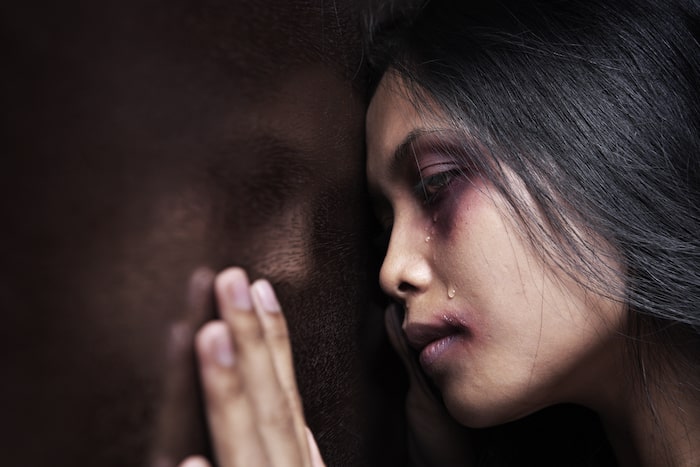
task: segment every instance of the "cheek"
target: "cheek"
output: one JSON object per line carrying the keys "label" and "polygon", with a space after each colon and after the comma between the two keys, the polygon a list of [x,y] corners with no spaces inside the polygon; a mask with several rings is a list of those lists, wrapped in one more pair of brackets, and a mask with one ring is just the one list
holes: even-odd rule
{"label": "cheek", "polygon": [[[471,184],[453,192],[451,197],[441,205],[435,225],[434,264],[441,278],[447,286],[456,290],[456,297],[465,301],[475,312],[473,318],[479,320],[478,332],[490,335],[492,331],[502,334],[513,327],[509,325],[521,319],[523,325],[532,326],[525,309],[540,308],[542,297],[542,286],[534,278],[542,278],[542,265],[528,250],[514,226],[506,220],[507,208],[506,203],[485,184]],[[508,310],[508,327],[497,323],[504,310]],[[518,339],[522,337],[520,331],[516,331],[512,337]],[[494,325],[497,329],[490,329]]]}
{"label": "cheek", "polygon": [[489,278],[489,282],[495,279],[495,274],[502,278],[503,270],[513,263],[513,236],[502,217],[503,210],[485,182],[467,183],[460,182],[451,188],[448,194],[433,214],[433,236],[435,240],[435,253],[434,258],[441,269],[449,268],[443,272],[453,276],[445,279],[460,282],[467,280],[471,283]]}
{"label": "cheek", "polygon": [[481,182],[474,183],[462,181],[452,183],[443,199],[435,206],[432,213],[433,229],[440,239],[452,244],[457,243],[468,233],[471,226],[470,218],[474,210],[479,208],[483,205],[485,194],[485,184]]}

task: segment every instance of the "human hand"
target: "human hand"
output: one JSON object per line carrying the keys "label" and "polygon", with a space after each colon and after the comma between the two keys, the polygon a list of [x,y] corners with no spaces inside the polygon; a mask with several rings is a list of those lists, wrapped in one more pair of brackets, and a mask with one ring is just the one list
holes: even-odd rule
{"label": "human hand", "polygon": [[467,428],[459,424],[450,416],[441,400],[437,397],[409,346],[402,329],[400,311],[397,305],[390,305],[385,312],[385,323],[390,342],[400,357],[409,375],[409,388],[406,399],[406,417],[409,433],[409,454],[412,464],[417,467],[440,466],[467,466],[475,464],[470,432]]}
{"label": "human hand", "polygon": [[[200,368],[200,377],[204,395],[208,422],[215,456],[220,467],[264,466],[317,467],[324,465],[315,442],[304,421],[303,410],[295,379],[291,349],[285,320],[272,287],[266,280],[259,280],[250,285],[246,274],[241,268],[231,268],[220,273],[215,280],[215,294],[222,319],[208,322],[196,335],[195,346]],[[202,457],[196,456],[184,460],[179,467],[209,467],[210,463]]]}
{"label": "human hand", "polygon": [[148,467],[175,467],[184,456],[193,452],[202,452],[206,450],[205,423],[199,396],[199,386],[193,352],[193,338],[197,330],[206,322],[215,318],[213,291],[215,274],[210,268],[197,268],[191,275],[188,282],[184,311],[179,320],[172,324],[168,337],[164,381],[159,400],[159,406],[156,413],[155,428],[147,463]]}

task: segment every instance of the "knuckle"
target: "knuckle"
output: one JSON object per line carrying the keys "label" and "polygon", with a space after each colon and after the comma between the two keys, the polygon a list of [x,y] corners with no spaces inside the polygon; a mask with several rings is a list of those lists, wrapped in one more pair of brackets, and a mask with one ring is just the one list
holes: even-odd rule
{"label": "knuckle", "polygon": [[258,414],[259,422],[262,426],[273,427],[279,429],[293,429],[294,427],[292,414],[289,406],[284,398],[279,397],[272,401],[270,401],[262,406]]}
{"label": "knuckle", "polygon": [[232,323],[232,331],[235,339],[245,344],[253,343],[257,341],[264,341],[264,335],[263,328],[254,316],[251,313],[250,316],[240,317],[243,319],[239,319],[234,323]]}
{"label": "knuckle", "polygon": [[267,313],[263,320],[266,332],[275,333],[282,333],[286,334],[287,330],[286,321],[282,313]]}
{"label": "knuckle", "polygon": [[217,411],[225,412],[227,408],[236,406],[246,400],[246,390],[244,382],[236,371],[232,371],[230,375],[224,381],[220,381],[219,384],[206,386],[205,389],[207,404]]}
{"label": "knuckle", "polygon": [[266,335],[267,339],[279,343],[285,343],[285,344],[289,342],[289,334],[286,328],[273,327],[266,330]]}

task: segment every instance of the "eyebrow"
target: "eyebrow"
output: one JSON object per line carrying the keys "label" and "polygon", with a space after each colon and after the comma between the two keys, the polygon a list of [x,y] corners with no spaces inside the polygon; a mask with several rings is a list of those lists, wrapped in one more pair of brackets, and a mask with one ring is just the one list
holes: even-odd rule
{"label": "eyebrow", "polygon": [[412,130],[395,149],[391,157],[389,164],[389,173],[394,174],[405,164],[406,160],[410,158],[417,163],[416,156],[416,142],[424,136],[428,134],[435,133],[435,130],[429,130],[420,128]]}
{"label": "eyebrow", "polygon": [[[407,159],[412,159],[417,165],[416,150],[416,144],[423,136],[434,132],[434,130],[429,130],[422,128],[418,128],[409,132],[407,135],[396,148],[391,155],[388,164],[387,170],[390,175],[395,176],[405,164]],[[381,189],[370,180],[368,184],[368,189],[370,197],[375,205],[381,204],[385,201]]]}
{"label": "eyebrow", "polygon": [[[417,153],[430,148],[445,147],[445,139],[454,136],[454,131],[449,128],[417,128],[410,131],[406,136],[398,145],[390,156],[387,166],[387,173],[395,177],[405,166],[407,160],[411,160],[418,167]],[[382,189],[370,182],[368,188],[372,199],[377,203],[382,197]]]}

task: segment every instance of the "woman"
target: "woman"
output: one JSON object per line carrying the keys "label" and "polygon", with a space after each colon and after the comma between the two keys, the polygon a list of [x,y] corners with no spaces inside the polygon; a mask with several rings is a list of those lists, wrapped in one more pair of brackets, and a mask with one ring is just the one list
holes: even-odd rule
{"label": "woman", "polygon": [[[700,240],[700,17],[696,1],[563,1],[487,2],[462,6],[430,1],[410,25],[378,36],[374,62],[381,76],[367,114],[368,179],[378,215],[390,236],[379,278],[383,289],[403,310],[402,319],[393,308],[386,314],[390,335],[414,377],[408,405],[417,462],[432,465],[497,465],[489,446],[522,437],[535,440],[527,426],[557,423],[555,430],[578,422],[555,411],[572,403],[596,414],[590,432],[600,424],[619,466],[700,465]],[[214,442],[221,465],[257,465],[236,455],[289,465],[320,463],[317,452],[309,453],[281,313],[241,313],[238,309],[280,310],[267,283],[254,283],[251,302],[244,274],[238,269],[223,274],[216,285],[224,321],[205,327],[198,340]],[[551,460],[555,465],[598,464],[596,443],[590,452]],[[484,429],[505,424],[516,429],[482,442]],[[460,431],[431,394],[433,385],[454,421],[475,431]],[[550,459],[544,450],[558,447],[548,439],[533,456]],[[239,367],[230,356],[229,331],[241,360]],[[525,465],[517,451],[507,465]],[[218,354],[223,365],[207,365]],[[537,418],[554,409],[552,417]]]}

